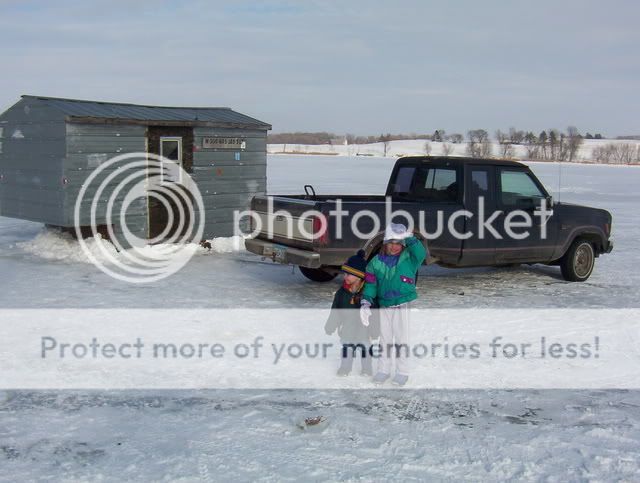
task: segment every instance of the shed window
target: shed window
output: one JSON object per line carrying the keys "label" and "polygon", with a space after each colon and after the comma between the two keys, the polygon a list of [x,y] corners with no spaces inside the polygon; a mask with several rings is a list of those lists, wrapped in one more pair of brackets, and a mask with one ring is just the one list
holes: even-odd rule
{"label": "shed window", "polygon": [[[160,140],[160,153],[161,157],[174,161],[182,169],[182,138],[178,137],[162,137]],[[173,170],[169,169],[163,165],[161,170],[163,182],[168,181],[181,181],[181,169],[178,173]]]}

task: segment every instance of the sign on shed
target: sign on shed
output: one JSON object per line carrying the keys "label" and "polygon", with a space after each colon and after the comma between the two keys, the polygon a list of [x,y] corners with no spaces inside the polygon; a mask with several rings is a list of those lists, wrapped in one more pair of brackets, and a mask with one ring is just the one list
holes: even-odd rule
{"label": "sign on shed", "polygon": [[239,138],[217,137],[204,137],[202,143],[202,149],[246,149],[246,143],[243,139]]}

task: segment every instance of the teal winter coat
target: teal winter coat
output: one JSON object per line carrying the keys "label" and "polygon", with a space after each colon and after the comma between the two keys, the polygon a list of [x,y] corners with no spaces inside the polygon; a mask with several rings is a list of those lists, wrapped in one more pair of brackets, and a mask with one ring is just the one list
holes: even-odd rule
{"label": "teal winter coat", "polygon": [[379,254],[371,260],[367,266],[365,279],[366,283],[363,292],[363,298],[370,302],[376,299],[380,307],[388,307],[403,304],[417,299],[416,286],[416,272],[427,256],[427,251],[422,243],[415,236],[405,239],[405,249],[398,255],[394,256],[383,254]]}

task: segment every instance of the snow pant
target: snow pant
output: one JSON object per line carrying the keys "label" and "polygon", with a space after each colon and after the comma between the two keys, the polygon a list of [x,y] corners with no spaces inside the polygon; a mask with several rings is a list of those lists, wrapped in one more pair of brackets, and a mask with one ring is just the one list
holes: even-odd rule
{"label": "snow pant", "polygon": [[360,357],[361,363],[361,371],[367,374],[372,374],[372,359],[369,351],[371,343],[367,342],[356,343],[342,342],[341,355],[341,364],[340,369],[351,373],[354,358]]}
{"label": "snow pant", "polygon": [[378,361],[378,372],[390,375],[392,372],[394,358],[395,360],[395,370],[396,374],[409,376],[409,355],[410,351],[409,342],[409,322],[410,318],[409,303],[405,303],[397,306],[387,307],[383,307],[379,309],[380,319],[380,335],[381,355]]}

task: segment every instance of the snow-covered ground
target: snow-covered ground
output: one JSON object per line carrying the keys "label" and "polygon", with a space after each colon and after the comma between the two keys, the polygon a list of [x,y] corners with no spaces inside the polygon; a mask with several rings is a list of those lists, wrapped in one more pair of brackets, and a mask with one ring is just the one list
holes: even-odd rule
{"label": "snow-covered ground", "polygon": [[[23,481],[39,479],[92,480],[262,480],[273,481],[301,479],[319,481],[348,479],[459,480],[517,479],[558,481],[599,480],[637,480],[640,474],[640,391],[495,390],[487,391],[395,391],[373,390],[351,391],[290,390],[126,391],[0,391],[0,481]],[[216,240],[211,251],[201,249],[183,270],[169,279],[138,287],[113,280],[84,260],[76,243],[33,223],[0,217],[0,308],[106,308],[327,307],[339,283],[313,284],[289,267],[272,264],[243,251],[234,251],[229,240]],[[531,163],[531,167],[558,199],[606,208],[613,213],[614,253],[598,259],[594,275],[584,284],[564,283],[555,268],[543,266],[454,270],[424,266],[418,286],[421,307],[489,308],[536,307],[607,308],[638,307],[640,279],[637,241],[640,237],[639,191],[640,167]],[[383,193],[394,161],[390,158],[280,155],[268,158],[269,193],[300,193],[304,184],[312,183],[318,193]],[[317,427],[300,429],[302,419],[320,415],[328,419]],[[560,169],[563,183],[557,189]]]}

